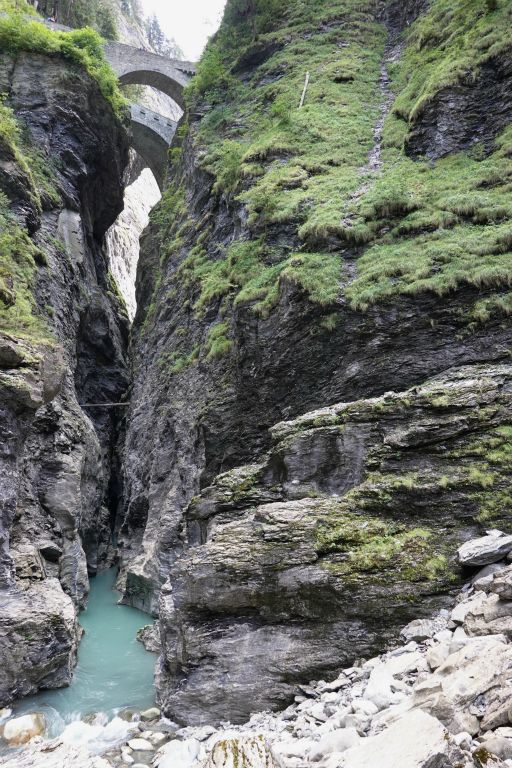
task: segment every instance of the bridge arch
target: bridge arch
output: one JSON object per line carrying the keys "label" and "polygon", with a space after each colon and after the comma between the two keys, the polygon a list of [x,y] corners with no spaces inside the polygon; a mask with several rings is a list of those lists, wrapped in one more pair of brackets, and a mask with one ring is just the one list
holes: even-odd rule
{"label": "bridge arch", "polygon": [[131,108],[131,145],[151,170],[161,191],[163,190],[167,168],[169,147],[176,131],[177,123],[147,108],[132,103]]}

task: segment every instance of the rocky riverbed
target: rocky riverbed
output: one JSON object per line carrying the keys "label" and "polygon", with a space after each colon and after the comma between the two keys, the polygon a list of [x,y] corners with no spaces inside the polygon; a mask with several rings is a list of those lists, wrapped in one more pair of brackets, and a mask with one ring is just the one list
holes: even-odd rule
{"label": "rocky riverbed", "polygon": [[[126,732],[113,749],[104,747],[99,756],[91,743],[88,750],[62,739],[47,742],[36,736],[24,750],[0,761],[5,768],[107,768],[114,766],[169,768],[297,768],[314,765],[320,768],[472,768],[512,766],[512,537],[492,529],[483,536],[465,543],[457,551],[458,562],[467,569],[468,578],[451,609],[442,609],[430,618],[413,620],[401,630],[399,643],[377,657],[356,661],[330,681],[320,680],[298,688],[294,703],[279,713],[255,713],[245,725],[181,727],[161,716],[157,707],[132,715],[132,722],[125,722]],[[4,735],[13,739],[26,724],[10,719],[4,727]]]}

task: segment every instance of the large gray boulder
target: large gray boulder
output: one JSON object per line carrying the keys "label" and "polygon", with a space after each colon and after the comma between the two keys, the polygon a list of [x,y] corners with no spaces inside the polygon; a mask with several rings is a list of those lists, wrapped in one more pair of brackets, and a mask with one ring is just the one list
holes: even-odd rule
{"label": "large gray boulder", "polygon": [[203,763],[201,763],[201,768],[238,768],[242,767],[247,768],[278,768],[267,742],[263,736],[256,735],[219,740]]}
{"label": "large gray boulder", "polygon": [[491,582],[488,588],[491,593],[496,593],[502,600],[512,600],[512,566],[507,566],[506,568],[495,573]]}
{"label": "large gray boulder", "polygon": [[375,766],[382,768],[426,768],[447,768],[455,764],[456,760],[460,758],[460,751],[447,737],[446,730],[438,720],[421,710],[417,710],[407,714],[380,734],[361,740],[358,745],[344,752],[339,761],[340,768],[369,768]]}
{"label": "large gray boulder", "polygon": [[93,756],[84,747],[66,744],[54,740],[31,746],[23,750],[0,759],[0,765],[4,768],[111,768],[111,764],[105,759],[99,756]]}
{"label": "large gray boulder", "polygon": [[450,655],[436,670],[433,674],[415,685],[413,703],[437,717],[453,735],[465,730],[473,735],[479,732],[479,722],[474,712],[481,712],[476,706],[489,691],[504,685],[507,679],[507,671],[512,662],[512,647],[501,638],[489,636],[475,639]]}
{"label": "large gray boulder", "polygon": [[467,566],[482,566],[499,561],[505,557],[512,549],[512,535],[506,535],[500,531],[490,531],[485,536],[465,542],[457,551],[457,557],[460,564]]}
{"label": "large gray boulder", "polygon": [[512,600],[503,600],[496,594],[490,594],[485,599],[474,604],[465,616],[463,627],[467,634],[472,637],[484,635],[495,635],[502,634],[509,638],[512,637]]}

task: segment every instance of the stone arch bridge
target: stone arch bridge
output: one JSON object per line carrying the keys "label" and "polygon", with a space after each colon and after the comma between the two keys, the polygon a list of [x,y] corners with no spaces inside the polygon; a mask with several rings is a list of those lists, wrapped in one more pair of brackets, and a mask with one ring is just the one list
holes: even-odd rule
{"label": "stone arch bridge", "polygon": [[[150,86],[164,93],[184,109],[183,90],[195,72],[195,65],[190,62],[171,59],[121,43],[109,42],[105,47],[106,58],[118,76],[121,85],[133,84]],[[131,111],[132,145],[151,170],[161,190],[164,184],[168,155],[168,149],[177,127],[177,123],[144,107],[132,103]]]}
{"label": "stone arch bridge", "polygon": [[131,143],[133,148],[139,155],[151,170],[161,190],[163,186],[167,167],[168,151],[177,127],[177,122],[163,116],[147,108],[133,103],[130,108],[131,114]]}
{"label": "stone arch bridge", "polygon": [[105,54],[108,61],[118,76],[121,85],[132,84],[149,85],[163,92],[176,102],[182,109],[184,108],[183,95],[183,90],[195,72],[195,65],[189,62],[170,59],[153,53],[124,44],[113,42],[108,42],[105,47]]}

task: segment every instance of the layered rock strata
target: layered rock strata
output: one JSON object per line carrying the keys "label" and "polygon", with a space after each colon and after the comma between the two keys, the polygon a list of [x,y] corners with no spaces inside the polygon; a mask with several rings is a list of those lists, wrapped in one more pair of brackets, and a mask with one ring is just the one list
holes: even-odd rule
{"label": "layered rock strata", "polygon": [[[332,673],[360,654],[367,655],[395,636],[408,616],[431,613],[434,605],[440,605],[461,576],[452,556],[459,542],[475,534],[479,517],[505,521],[508,514],[499,497],[511,487],[507,455],[512,401],[512,368],[505,365],[457,368],[413,389],[317,410],[273,427],[270,453],[262,460],[224,473],[192,500],[185,513],[187,549],[171,570],[169,585],[162,588],[160,620],[163,649],[158,690],[165,711],[180,722],[203,723],[220,720],[243,721],[252,711],[285,704],[299,682]],[[505,552],[512,537],[500,538]],[[485,499],[485,486],[493,489]]]}

